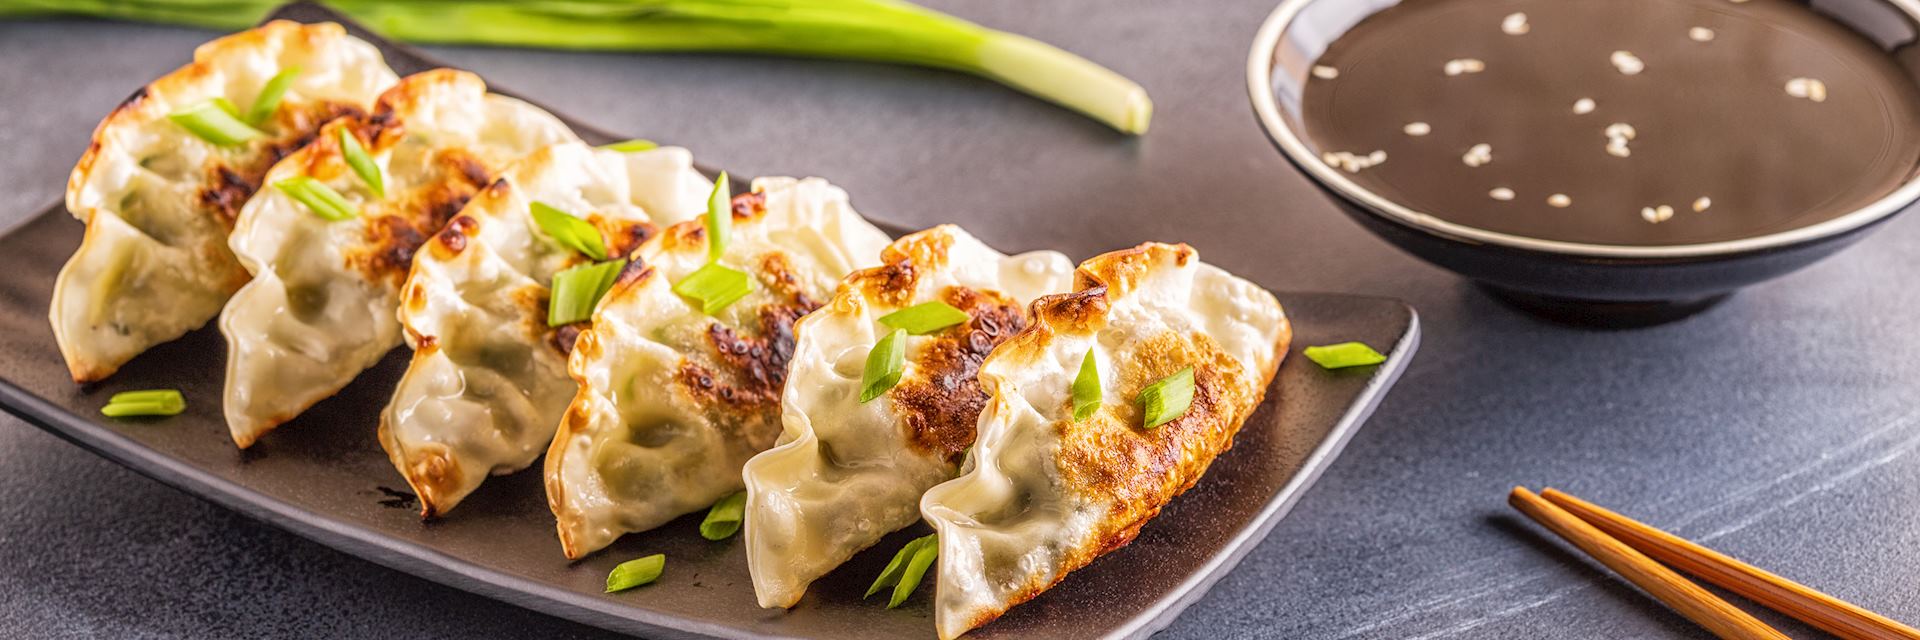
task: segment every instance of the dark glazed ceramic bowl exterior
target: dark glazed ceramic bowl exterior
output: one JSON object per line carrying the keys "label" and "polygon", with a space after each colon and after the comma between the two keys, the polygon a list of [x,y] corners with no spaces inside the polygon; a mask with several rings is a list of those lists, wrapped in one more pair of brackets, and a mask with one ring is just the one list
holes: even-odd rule
{"label": "dark glazed ceramic bowl exterior", "polygon": [[[1257,34],[1246,66],[1249,95],[1264,132],[1286,158],[1360,225],[1415,256],[1474,280],[1496,296],[1523,309],[1564,322],[1611,327],[1641,326],[1676,319],[1706,308],[1740,288],[1792,272],[1847,247],[1881,223],[1912,207],[1920,197],[1920,183],[1911,179],[1885,198],[1845,215],[1793,230],[1723,242],[1659,246],[1600,245],[1525,237],[1458,224],[1397,204],[1355,183],[1320,159],[1322,153],[1301,132],[1300,96],[1309,70],[1326,47],[1366,17],[1399,4],[1399,0],[1285,0],[1272,12]],[[1920,79],[1920,61],[1904,53],[1920,36],[1920,0],[1837,0],[1808,6],[1888,50],[1915,77]]]}

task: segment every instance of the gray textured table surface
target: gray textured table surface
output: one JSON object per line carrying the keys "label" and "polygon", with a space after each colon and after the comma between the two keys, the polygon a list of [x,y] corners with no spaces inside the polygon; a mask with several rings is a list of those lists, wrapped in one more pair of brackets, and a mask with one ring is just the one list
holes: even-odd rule
{"label": "gray textured table surface", "polygon": [[[688,146],[705,162],[750,175],[815,174],[845,185],[866,214],[914,225],[956,220],[1006,250],[1037,248],[1033,230],[1053,228],[1077,257],[1151,238],[1189,240],[1211,261],[1281,287],[1389,295],[1409,300],[1424,315],[1425,346],[1409,373],[1331,471],[1265,542],[1165,633],[1180,638],[1688,637],[1702,633],[1509,513],[1503,495],[1515,483],[1558,486],[1911,623],[1920,615],[1920,426],[1920,320],[1915,319],[1920,219],[1897,220],[1850,252],[1677,324],[1632,332],[1587,332],[1547,325],[1508,311],[1456,278],[1395,252],[1343,219],[1284,164],[1258,133],[1241,88],[1245,47],[1272,0],[1196,2],[1001,1],[934,4],[991,25],[1010,26],[1104,62],[1144,83],[1159,107],[1151,136],[1127,141],[1089,122],[987,83],[937,72],[857,64],[715,56],[638,56],[440,48],[436,54],[595,124]],[[599,632],[392,572],[216,508],[112,465],[7,416],[0,423],[0,637],[599,637]],[[0,197],[0,224],[11,224],[55,201],[94,123],[135,86],[183,62],[205,31],[91,22],[0,23]],[[1146,229],[1101,225],[1102,211],[1132,208],[1165,213]]]}

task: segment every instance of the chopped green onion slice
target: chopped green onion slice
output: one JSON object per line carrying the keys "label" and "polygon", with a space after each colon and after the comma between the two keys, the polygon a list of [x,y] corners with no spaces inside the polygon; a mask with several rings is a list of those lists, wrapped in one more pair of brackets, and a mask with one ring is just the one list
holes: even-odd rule
{"label": "chopped green onion slice", "polygon": [[625,590],[652,583],[664,572],[665,554],[655,554],[618,564],[609,574],[606,583],[606,592],[611,593]]}
{"label": "chopped green onion slice", "polygon": [[646,151],[655,149],[660,146],[653,141],[644,139],[632,139],[604,145],[600,147],[602,149],[625,153]]}
{"label": "chopped green onion slice", "polygon": [[859,401],[864,404],[880,396],[897,384],[903,375],[906,345],[906,331],[902,329],[895,329],[877,342],[868,355],[863,373],[862,388]]}
{"label": "chopped green onion slice", "polygon": [[931,301],[885,315],[879,318],[879,322],[893,328],[902,329],[913,335],[926,335],[943,329],[970,321],[971,317],[965,312],[942,301]]}
{"label": "chopped green onion slice", "polygon": [[549,326],[556,327],[590,319],[599,300],[611,289],[627,261],[620,259],[612,261],[573,267],[557,273],[553,278],[549,304]]}
{"label": "chopped green onion slice", "polygon": [[339,142],[344,159],[353,171],[377,197],[385,198],[383,174],[379,166],[360,144],[356,135],[348,127],[341,127],[339,131]]}
{"label": "chopped green onion slice", "polygon": [[111,403],[152,401],[170,399],[182,399],[181,391],[170,389],[156,389],[152,390],[129,391],[117,393],[110,397],[109,402]]}
{"label": "chopped green onion slice", "polygon": [[708,236],[708,253],[709,261],[717,261],[724,253],[729,242],[732,219],[731,204],[731,197],[728,174],[722,171],[714,183],[714,187],[709,199],[705,223]]}
{"label": "chopped green onion slice", "polygon": [[1144,429],[1154,429],[1185,415],[1190,407],[1194,391],[1194,371],[1192,367],[1188,367],[1176,373],[1161,379],[1147,386],[1139,395],[1137,401],[1144,405]]}
{"label": "chopped green onion slice", "polygon": [[214,97],[209,101],[226,113],[236,118],[240,118],[241,114],[236,104],[227,98],[223,97]]}
{"label": "chopped green onion slice", "polygon": [[700,302],[703,314],[713,315],[750,293],[752,289],[750,276],[746,273],[715,263],[709,263],[672,286],[676,294]]}
{"label": "chopped green onion slice", "polygon": [[274,183],[275,187],[308,207],[314,214],[331,221],[342,221],[359,216],[359,210],[343,196],[323,183],[309,176],[297,176]]}
{"label": "chopped green onion slice", "polygon": [[221,99],[214,99],[191,106],[168,115],[169,119],[205,141],[220,146],[239,145],[266,135],[242,121],[233,112],[231,102]]}
{"label": "chopped green onion slice", "polygon": [[[898,551],[887,566],[872,584],[863,597],[869,597],[889,587],[895,588],[888,608],[894,608],[916,589],[926,569],[938,555],[938,534],[931,534],[908,542]],[[911,571],[915,563],[920,565],[919,571]]]}
{"label": "chopped green onion slice", "polygon": [[604,239],[599,229],[589,222],[573,216],[555,207],[536,201],[530,205],[531,214],[538,227],[558,245],[574,250],[596,260],[605,260],[607,256]]}
{"label": "chopped green onion slice", "polygon": [[741,527],[747,494],[743,491],[728,496],[713,505],[700,526],[700,534],[709,541],[723,540],[735,534]]}
{"label": "chopped green onion slice", "polygon": [[246,121],[256,126],[262,124],[276,112],[292,82],[301,72],[301,67],[293,66],[282,70],[266,83],[246,113]]}
{"label": "chopped green onion slice", "polygon": [[177,415],[185,411],[185,400],[180,391],[168,389],[123,392],[115,394],[101,410],[101,414],[111,417],[165,416]]}
{"label": "chopped green onion slice", "polygon": [[904,569],[894,589],[887,609],[895,608],[902,604],[917,589],[926,572],[938,555],[939,549],[937,534],[925,537]]}
{"label": "chopped green onion slice", "polygon": [[1074,422],[1084,421],[1095,413],[1102,405],[1103,391],[1094,350],[1089,349],[1083,359],[1079,372],[1071,386],[1073,405]]}
{"label": "chopped green onion slice", "polygon": [[1367,345],[1357,342],[1348,342],[1339,344],[1307,347],[1304,351],[1304,355],[1325,369],[1334,369],[1373,365],[1384,362],[1386,357]]}

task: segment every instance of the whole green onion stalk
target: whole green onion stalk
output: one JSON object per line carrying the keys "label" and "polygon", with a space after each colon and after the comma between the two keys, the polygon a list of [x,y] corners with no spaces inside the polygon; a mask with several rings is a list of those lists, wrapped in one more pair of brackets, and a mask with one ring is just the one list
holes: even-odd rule
{"label": "whole green onion stalk", "polygon": [[[947,69],[981,76],[1080,112],[1128,134],[1143,134],[1148,128],[1153,106],[1144,89],[1127,78],[1085,59],[1030,38],[990,29],[900,0],[571,0],[567,1],[331,0],[324,2],[389,38],[418,43],[496,45],[581,50],[746,52],[897,63]],[[0,17],[69,14],[235,30],[251,27],[281,3],[273,0],[10,0],[0,4]]]}

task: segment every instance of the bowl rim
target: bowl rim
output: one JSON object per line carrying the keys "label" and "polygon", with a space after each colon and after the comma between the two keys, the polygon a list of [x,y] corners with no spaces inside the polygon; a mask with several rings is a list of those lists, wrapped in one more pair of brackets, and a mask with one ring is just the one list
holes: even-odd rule
{"label": "bowl rim", "polygon": [[[1713,257],[1774,249],[1844,234],[1870,225],[1898,213],[1920,199],[1920,172],[1910,175],[1902,185],[1884,197],[1844,215],[1810,225],[1764,235],[1733,240],[1677,245],[1619,245],[1550,240],[1488,230],[1453,222],[1396,203],[1353,182],[1312,153],[1280,113],[1271,82],[1276,52],[1285,29],[1303,9],[1317,0],[1282,0],[1263,22],[1254,39],[1247,63],[1247,87],[1257,119],[1269,139],[1295,167],[1314,181],[1367,212],[1451,240],[1574,256],[1623,259],[1664,259]],[[1879,0],[1903,12],[1911,20],[1920,25],[1920,0]]]}

